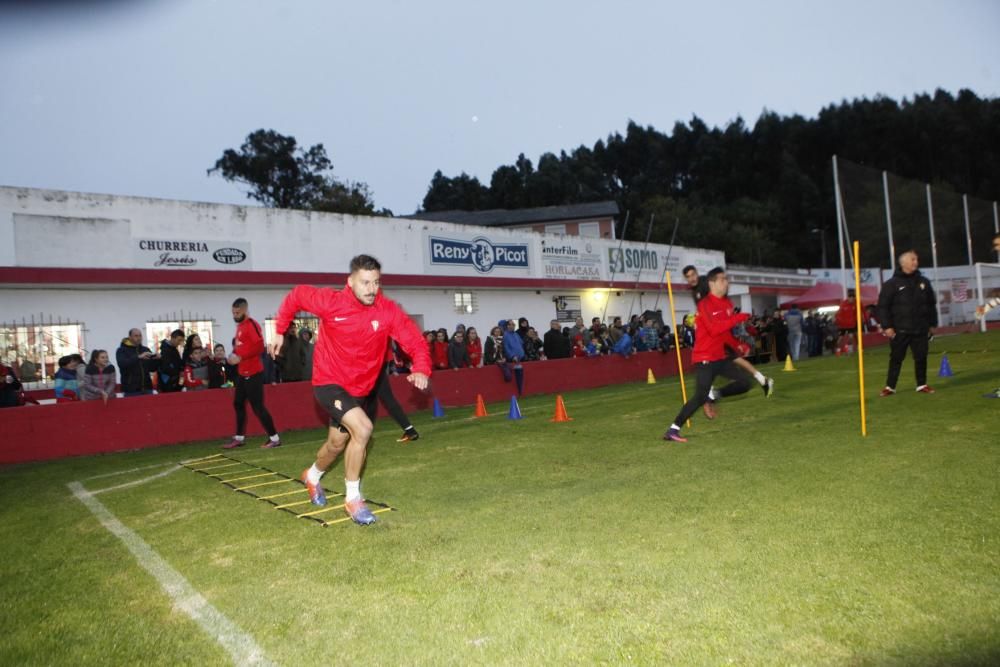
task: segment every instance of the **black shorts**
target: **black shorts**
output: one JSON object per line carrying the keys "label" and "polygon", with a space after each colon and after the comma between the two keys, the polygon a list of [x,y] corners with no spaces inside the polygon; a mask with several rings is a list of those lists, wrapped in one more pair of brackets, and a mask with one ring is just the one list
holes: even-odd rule
{"label": "black shorts", "polygon": [[847,335],[856,334],[856,328],[851,328],[842,328],[838,329],[838,333],[840,336]]}
{"label": "black shorts", "polygon": [[342,432],[347,432],[341,424],[342,416],[353,408],[360,407],[374,425],[377,408],[377,395],[374,390],[367,396],[358,398],[350,394],[342,387],[338,385],[314,386],[314,396],[319,403],[330,415],[330,427],[339,427]]}

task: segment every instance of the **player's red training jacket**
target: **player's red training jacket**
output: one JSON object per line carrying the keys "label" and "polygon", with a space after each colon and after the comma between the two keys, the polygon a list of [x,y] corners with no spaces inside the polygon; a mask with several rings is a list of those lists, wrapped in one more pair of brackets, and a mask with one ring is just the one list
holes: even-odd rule
{"label": "player's red training jacket", "polygon": [[835,319],[838,329],[856,329],[857,325],[856,301],[852,299],[845,299],[839,306]]}
{"label": "player's red training jacket", "polygon": [[241,377],[249,377],[263,372],[263,364],[260,356],[264,352],[265,347],[260,325],[254,320],[248,316],[237,325],[233,353],[239,356],[238,372]]}
{"label": "player's red training jacket", "polygon": [[284,299],[277,313],[276,332],[283,334],[298,311],[310,312],[319,318],[321,334],[314,350],[312,384],[316,386],[337,384],[353,396],[360,397],[366,396],[372,391],[382,370],[389,338],[393,338],[413,360],[412,372],[431,375],[430,356],[424,339],[418,328],[402,308],[379,292],[372,306],[362,305],[348,286],[339,291],[329,288],[300,285],[292,290]]}
{"label": "player's red training jacket", "polygon": [[709,293],[698,302],[697,311],[695,345],[692,351],[692,362],[713,361],[724,359],[727,355],[725,348],[737,349],[738,342],[730,332],[733,327],[749,319],[749,315],[745,313],[735,313],[733,303],[726,297],[717,297]]}

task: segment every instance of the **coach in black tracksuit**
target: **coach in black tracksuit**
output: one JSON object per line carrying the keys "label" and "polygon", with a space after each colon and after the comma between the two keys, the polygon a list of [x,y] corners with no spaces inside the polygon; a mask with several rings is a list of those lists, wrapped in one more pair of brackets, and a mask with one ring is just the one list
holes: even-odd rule
{"label": "coach in black tracksuit", "polygon": [[898,267],[891,279],[884,283],[879,298],[879,311],[884,334],[890,338],[891,353],[887,381],[881,395],[886,396],[894,393],[903,361],[908,347],[913,353],[917,387],[917,391],[924,393],[934,393],[927,385],[927,357],[930,331],[938,324],[935,295],[930,281],[920,273],[916,251],[907,250],[898,257]]}

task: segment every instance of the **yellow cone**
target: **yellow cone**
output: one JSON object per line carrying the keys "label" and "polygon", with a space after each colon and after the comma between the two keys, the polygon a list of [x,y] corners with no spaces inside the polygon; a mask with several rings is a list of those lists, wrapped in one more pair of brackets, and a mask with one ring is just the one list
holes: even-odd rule
{"label": "yellow cone", "polygon": [[795,371],[797,370],[793,365],[791,356],[786,354],[786,358],[785,365],[783,371],[787,372],[791,371]]}
{"label": "yellow cone", "polygon": [[647,384],[656,384],[656,379],[651,369],[652,368],[648,369],[647,378]]}

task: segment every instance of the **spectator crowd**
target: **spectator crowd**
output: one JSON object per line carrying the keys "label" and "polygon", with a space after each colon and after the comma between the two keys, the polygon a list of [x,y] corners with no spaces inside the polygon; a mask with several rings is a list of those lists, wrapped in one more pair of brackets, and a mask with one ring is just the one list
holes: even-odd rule
{"label": "spectator crowd", "polygon": [[[450,332],[444,327],[423,332],[436,371],[498,365],[506,379],[516,379],[520,390],[523,382],[523,364],[546,360],[671,351],[676,343],[672,328],[663,322],[661,311],[648,311],[625,320],[618,316],[604,323],[599,316],[592,318],[589,326],[578,316],[571,327],[553,319],[541,336],[525,317],[499,320],[483,337],[475,327],[459,324]],[[133,328],[114,352],[115,365],[108,350],[91,349],[88,360],[78,353],[61,357],[53,379],[56,401],[95,400],[108,401],[120,394],[126,397],[147,394],[206,390],[231,386],[236,368],[228,362],[225,346],[218,342],[209,350],[199,336],[177,329],[159,343],[155,352],[144,344],[141,329]],[[802,312],[794,304],[783,309],[755,314],[733,332],[750,350],[748,356],[753,363],[817,356],[852,351],[855,322],[853,293],[836,313]],[[275,359],[263,354],[265,382],[272,383],[311,380],[314,335],[309,328],[296,329],[294,322],[286,333],[280,356]],[[24,361],[18,374],[16,366],[0,365],[4,380],[0,387],[0,408],[31,403],[20,382],[32,364]],[[389,374],[409,373],[411,360],[394,344],[386,357]],[[694,314],[688,314],[678,326],[677,339],[682,347],[693,347],[697,335]],[[874,306],[865,308],[865,331],[880,331]]]}

